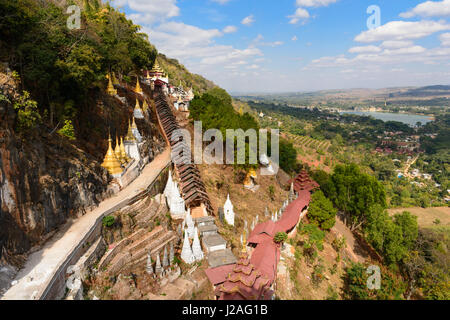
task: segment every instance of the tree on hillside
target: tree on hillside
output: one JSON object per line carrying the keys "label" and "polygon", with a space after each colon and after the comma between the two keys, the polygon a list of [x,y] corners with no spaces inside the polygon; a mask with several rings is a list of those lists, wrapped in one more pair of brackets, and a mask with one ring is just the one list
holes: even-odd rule
{"label": "tree on hillside", "polygon": [[325,197],[322,191],[316,191],[312,196],[310,205],[308,209],[308,217],[311,223],[318,225],[321,229],[325,230],[329,230],[334,226],[337,209],[334,208],[332,203],[329,199]]}
{"label": "tree on hillside", "polygon": [[367,214],[372,205],[378,204],[385,209],[386,205],[386,193],[383,185],[373,177],[360,171],[359,167],[354,163],[349,165],[337,165],[326,187],[326,193],[336,206],[345,213],[346,221],[353,231],[363,225],[367,220]]}
{"label": "tree on hillside", "polygon": [[382,254],[386,261],[386,263],[392,265],[397,263],[403,261],[413,247],[418,235],[418,227],[416,217],[407,212],[390,217],[386,210],[379,205],[374,205],[368,210],[367,221],[363,228],[366,238],[378,252]]}

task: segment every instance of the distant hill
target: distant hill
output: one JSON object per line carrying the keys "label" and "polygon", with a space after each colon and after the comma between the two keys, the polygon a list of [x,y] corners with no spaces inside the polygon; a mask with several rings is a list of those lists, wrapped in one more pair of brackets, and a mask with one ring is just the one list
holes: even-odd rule
{"label": "distant hill", "polygon": [[446,96],[450,96],[450,86],[448,85],[435,85],[433,86],[428,86],[411,89],[407,90],[406,92],[392,93],[389,95],[392,97],[429,97]]}

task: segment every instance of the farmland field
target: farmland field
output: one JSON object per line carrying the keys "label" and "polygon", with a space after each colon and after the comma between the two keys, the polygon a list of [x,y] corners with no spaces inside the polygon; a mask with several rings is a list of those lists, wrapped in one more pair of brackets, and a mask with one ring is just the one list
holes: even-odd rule
{"label": "farmland field", "polygon": [[[450,228],[450,207],[433,207],[427,208],[415,207],[410,208],[404,208],[390,209],[387,211],[391,214],[398,213],[404,212],[402,211],[407,211],[414,215],[418,217],[418,223],[420,227],[441,227]],[[439,224],[435,224],[436,220],[438,220],[441,222]]]}

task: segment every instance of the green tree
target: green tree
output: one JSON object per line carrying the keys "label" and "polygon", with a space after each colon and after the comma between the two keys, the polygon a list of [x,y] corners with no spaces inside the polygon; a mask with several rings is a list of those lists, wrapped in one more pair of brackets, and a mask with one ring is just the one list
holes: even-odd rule
{"label": "green tree", "polygon": [[329,230],[334,226],[337,209],[334,208],[332,202],[324,196],[323,191],[316,191],[312,196],[309,208],[308,209],[308,217],[311,222],[317,225],[324,230]]}
{"label": "green tree", "polygon": [[377,204],[384,208],[386,207],[386,193],[383,185],[373,177],[360,171],[359,167],[354,163],[349,165],[337,165],[325,188],[327,196],[332,200],[336,207],[343,211],[346,216],[347,224],[354,230],[367,222],[367,212],[373,205]]}

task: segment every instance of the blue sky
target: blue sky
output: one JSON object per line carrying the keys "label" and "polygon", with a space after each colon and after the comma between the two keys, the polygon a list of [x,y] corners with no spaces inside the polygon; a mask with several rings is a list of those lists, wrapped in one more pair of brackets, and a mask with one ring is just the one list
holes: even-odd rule
{"label": "blue sky", "polygon": [[[113,5],[120,8],[149,35],[149,39],[160,52],[177,59],[191,71],[202,75],[231,92],[258,92],[303,91],[348,88],[375,88],[399,86],[415,86],[435,84],[450,84],[450,0],[431,1],[397,0],[372,1],[358,0],[157,0],[112,0]],[[380,10],[380,26],[368,30],[367,21],[371,15],[366,12],[370,5],[377,5]]]}

